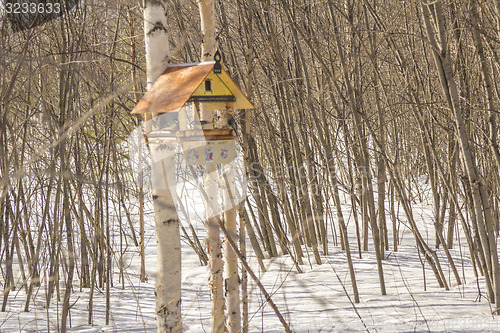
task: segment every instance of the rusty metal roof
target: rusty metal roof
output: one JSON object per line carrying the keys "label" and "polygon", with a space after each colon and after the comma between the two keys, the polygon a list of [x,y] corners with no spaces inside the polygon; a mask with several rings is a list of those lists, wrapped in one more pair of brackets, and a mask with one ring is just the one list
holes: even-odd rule
{"label": "rusty metal roof", "polygon": [[179,110],[184,105],[214,67],[214,62],[204,62],[206,63],[178,65],[169,66],[161,76],[157,80],[134,108],[131,114],[152,113],[162,113]]}

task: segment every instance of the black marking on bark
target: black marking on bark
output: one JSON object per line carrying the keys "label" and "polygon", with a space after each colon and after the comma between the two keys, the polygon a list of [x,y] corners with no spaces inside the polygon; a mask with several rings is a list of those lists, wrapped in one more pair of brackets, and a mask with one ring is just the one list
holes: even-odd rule
{"label": "black marking on bark", "polygon": [[164,2],[163,1],[155,0],[146,0],[145,3],[145,5],[146,7],[151,6],[159,6],[165,9],[164,4]]}
{"label": "black marking on bark", "polygon": [[175,223],[177,223],[180,221],[177,219],[169,219],[163,222],[165,224]]}
{"label": "black marking on bark", "polygon": [[167,31],[167,30],[161,21],[156,21],[152,29],[147,33],[148,36],[156,32],[157,31],[162,31],[166,33]]}
{"label": "black marking on bark", "polygon": [[160,196],[156,195],[151,196],[153,197],[153,200],[159,199],[157,198]]}

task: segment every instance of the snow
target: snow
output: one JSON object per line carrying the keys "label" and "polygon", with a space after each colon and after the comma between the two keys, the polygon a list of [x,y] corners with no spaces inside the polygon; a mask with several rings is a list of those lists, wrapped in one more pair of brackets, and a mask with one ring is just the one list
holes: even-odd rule
{"label": "snow", "polygon": [[[400,214],[402,224],[400,228],[402,239],[398,252],[386,251],[383,265],[387,292],[386,296],[381,296],[374,251],[364,252],[359,260],[353,222],[349,214],[349,204],[344,204],[349,231],[351,248],[355,268],[361,303],[353,304],[351,283],[344,252],[330,242],[328,255],[323,255],[323,265],[315,265],[313,258],[305,258],[302,275],[297,272],[289,255],[265,260],[267,273],[261,273],[248,241],[247,245],[249,262],[294,332],[419,332],[423,331],[442,332],[500,332],[499,319],[492,317],[490,307],[485,297],[484,280],[474,278],[465,239],[455,240],[456,247],[451,252],[464,284],[458,286],[442,251],[437,250],[450,287],[449,292],[439,287],[429,266],[425,264],[425,284],[422,264],[417,253],[413,237],[404,224],[405,218]],[[77,285],[69,303],[74,304],[70,312],[70,332],[156,332],[154,313],[155,308],[154,289],[156,262],[156,253],[153,216],[151,210],[146,214],[146,267],[149,281],[143,284],[139,280],[139,257],[135,248],[126,258],[124,290],[116,269],[113,279],[114,286],[111,290],[111,312],[110,325],[105,326],[105,290],[95,290],[94,295],[93,315],[94,325],[88,325],[89,289],[80,290]],[[182,241],[182,307],[184,331],[188,333],[210,332],[210,300],[207,268],[200,265],[197,256],[187,243]],[[0,314],[0,332],[52,332],[57,330],[62,309],[61,304],[53,300],[48,310],[44,308],[45,289],[42,283],[28,313],[22,312],[26,295],[24,290],[18,288],[9,295],[7,311]],[[254,283],[249,280],[250,310],[250,332],[284,332],[282,326]],[[434,245],[434,234],[431,220],[432,208],[429,203],[415,204],[415,216],[429,245]],[[205,232],[202,221],[191,220],[202,240]],[[391,231],[390,219],[388,215],[388,227]],[[329,225],[329,236],[331,241],[331,225]],[[389,238],[392,246],[392,234]]]}

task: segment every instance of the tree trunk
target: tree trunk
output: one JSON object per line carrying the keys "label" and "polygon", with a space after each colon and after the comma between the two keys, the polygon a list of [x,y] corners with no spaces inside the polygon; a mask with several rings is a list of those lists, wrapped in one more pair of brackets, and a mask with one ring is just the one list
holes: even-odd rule
{"label": "tree trunk", "polygon": [[[221,211],[217,205],[218,189],[215,178],[216,169],[214,165],[209,165],[207,168],[207,177],[205,181],[207,197],[206,207],[207,229],[207,238],[209,258],[210,278],[210,284],[212,300],[212,333],[224,332],[225,328],[224,301],[223,286],[223,263],[221,249],[220,231],[219,224],[220,216],[216,215]],[[198,0],[198,4],[200,15],[202,38],[202,61],[212,61],[216,50],[215,29],[215,13],[214,0]],[[200,105],[200,120],[211,119],[211,111],[206,110],[201,102]]]}
{"label": "tree trunk", "polygon": [[207,244],[209,257],[210,283],[212,307],[212,333],[224,332],[225,321],[224,312],[223,277],[223,264],[221,246],[219,222],[219,216],[216,215],[220,210],[217,204],[217,195],[218,189],[215,177],[215,167],[208,165],[207,176],[205,180],[206,203],[207,235]]}
{"label": "tree trunk", "polygon": [[374,244],[380,285],[382,295],[386,295],[386,290],[383,271],[382,258],[380,247],[379,228],[377,224],[375,211],[372,180],[370,168],[368,148],[367,143],[367,139],[363,131],[363,124],[361,120],[360,110],[358,108],[355,104],[355,96],[347,70],[347,66],[342,44],[340,40],[340,37],[332,7],[330,6],[331,19],[334,25],[334,29],[336,36],[337,47],[339,52],[340,60],[344,73],[344,78],[348,92],[349,104],[354,121],[355,126],[361,146],[361,155],[360,157],[363,169],[361,171],[363,186],[363,196],[366,195],[368,200],[369,217],[372,230],[372,236]]}
{"label": "tree trunk", "polygon": [[[153,198],[156,226],[157,248],[157,273],[155,290],[156,298],[156,310],[157,332],[180,332],[182,327],[181,310],[181,256],[179,222],[176,209],[175,176],[175,153],[171,147],[157,147],[152,148],[152,176]],[[166,2],[160,1],[146,0],[144,11],[144,26],[147,78],[148,90],[164,70],[167,65],[169,50],[169,44],[167,32]],[[151,129],[151,123],[146,116],[146,133]]]}
{"label": "tree trunk", "polygon": [[[228,332],[233,333],[238,333],[241,329],[241,322],[239,286],[238,265],[237,256],[226,238],[224,242],[225,262],[225,267],[224,271],[226,291],[226,300],[228,316]],[[232,207],[224,212],[224,225],[234,244],[238,244],[238,237],[236,219],[237,208],[234,197],[235,188],[231,189],[231,184],[235,185],[235,173],[233,168],[229,168],[224,176],[225,180],[225,189],[223,198],[225,203],[225,207]]]}
{"label": "tree trunk", "polygon": [[439,73],[444,95],[449,96],[448,101],[451,109],[454,115],[457,129],[457,138],[459,142],[469,183],[471,188],[474,211],[479,229],[479,235],[484,249],[487,268],[491,278],[493,287],[493,292],[489,294],[490,302],[495,302],[496,308],[494,312],[498,312],[500,307],[500,272],[497,248],[492,218],[491,210],[486,195],[485,186],[481,177],[478,172],[471,148],[468,135],[466,131],[465,123],[459,101],[459,96],[453,75],[450,61],[447,54],[446,43],[444,39],[444,26],[441,8],[441,2],[438,0],[432,7],[435,11],[437,29],[441,38],[441,44],[445,46],[439,47],[434,36],[430,19],[430,9],[429,5],[422,4],[423,17],[427,34],[431,44],[436,67]]}
{"label": "tree trunk", "polygon": [[152,146],[152,154],[153,158],[152,169],[153,198],[155,217],[155,226],[157,242],[157,273],[155,290],[156,298],[156,310],[157,332],[181,332],[182,325],[181,312],[181,256],[179,222],[176,209],[175,176],[175,164],[176,156],[171,146],[166,149],[162,146],[163,152],[167,151],[168,156],[161,156],[157,147]]}

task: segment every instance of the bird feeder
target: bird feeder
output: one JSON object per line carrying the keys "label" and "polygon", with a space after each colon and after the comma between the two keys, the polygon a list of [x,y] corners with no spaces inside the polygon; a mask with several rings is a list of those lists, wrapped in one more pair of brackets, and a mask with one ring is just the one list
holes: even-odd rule
{"label": "bird feeder", "polygon": [[235,157],[235,141],[238,135],[234,115],[235,109],[253,109],[253,106],[222,66],[220,62],[221,57],[218,50],[215,55],[215,61],[197,63],[170,65],[133,109],[132,114],[151,114],[153,123],[152,130],[147,133],[149,141],[155,143],[166,143],[173,140],[183,145],[186,161],[190,164],[222,164],[227,163]]}

